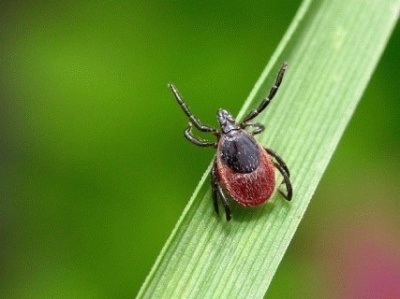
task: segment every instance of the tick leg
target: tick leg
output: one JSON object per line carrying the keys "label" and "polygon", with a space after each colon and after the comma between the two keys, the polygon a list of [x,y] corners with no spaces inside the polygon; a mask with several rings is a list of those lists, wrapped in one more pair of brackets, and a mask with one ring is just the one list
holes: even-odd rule
{"label": "tick leg", "polygon": [[219,217],[219,212],[218,201],[219,197],[218,184],[216,174],[216,160],[214,160],[213,169],[212,167],[211,175],[211,179],[212,195],[214,207],[216,213]]}
{"label": "tick leg", "polygon": [[168,84],[169,89],[170,88],[178,103],[181,107],[184,112],[188,117],[191,123],[199,130],[203,132],[210,132],[218,135],[218,131],[216,129],[202,124],[198,118],[196,118],[187,105],[184,101],[183,98],[177,89],[173,84]]}
{"label": "tick leg", "polygon": [[292,198],[292,194],[293,192],[292,187],[289,176],[287,174],[282,167],[282,166],[277,163],[274,163],[275,167],[279,170],[282,175],[284,179],[284,182],[286,186],[287,192],[287,194],[284,194],[282,190],[278,189],[278,191],[286,200],[290,201]]}
{"label": "tick leg", "polygon": [[288,169],[285,163],[281,157],[275,152],[270,149],[266,148],[264,149],[277,161],[273,163],[276,168],[277,168],[282,175],[283,176],[287,191],[287,194],[284,194],[279,188],[278,190],[281,195],[287,200],[290,201],[292,198],[293,191],[292,186],[290,179],[290,174]]}
{"label": "tick leg", "polygon": [[253,119],[254,118],[264,110],[272,100],[278,90],[283,78],[285,72],[287,68],[287,64],[285,61],[281,67],[279,71],[274,84],[270,90],[268,97],[265,98],[261,103],[258,108],[254,109],[244,118],[243,123],[245,123]]}
{"label": "tick leg", "polygon": [[217,182],[217,191],[219,195],[221,201],[224,207],[225,212],[227,221],[231,220],[231,213],[228,202],[226,198],[220,185]]}
{"label": "tick leg", "polygon": [[265,149],[269,155],[271,155],[285,171],[286,172],[288,177],[290,177],[290,173],[288,168],[286,164],[280,156],[279,154],[278,154],[274,151],[268,148],[265,148]]}
{"label": "tick leg", "polygon": [[217,143],[199,139],[193,135],[191,129],[192,129],[192,125],[190,122],[189,125],[185,131],[184,132],[184,137],[192,143],[198,146],[205,147],[217,147]]}
{"label": "tick leg", "polygon": [[250,132],[253,136],[260,133],[264,131],[265,127],[260,123],[243,123],[240,125],[242,129],[244,129],[248,127],[254,127],[255,129],[251,132]]}
{"label": "tick leg", "polygon": [[214,209],[219,217],[219,214],[218,199],[220,199],[224,207],[225,212],[227,221],[231,220],[231,212],[226,198],[221,187],[218,182],[217,178],[216,169],[216,161],[215,159],[211,174],[212,195],[214,205]]}

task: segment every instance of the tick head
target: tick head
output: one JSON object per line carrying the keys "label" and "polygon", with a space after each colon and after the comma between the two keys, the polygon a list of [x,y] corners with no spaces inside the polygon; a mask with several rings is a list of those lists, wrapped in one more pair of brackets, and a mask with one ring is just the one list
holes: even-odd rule
{"label": "tick head", "polygon": [[228,133],[232,130],[235,130],[240,129],[240,128],[233,117],[232,116],[227,110],[223,109],[219,109],[217,113],[217,115],[221,130],[223,134],[227,134]]}

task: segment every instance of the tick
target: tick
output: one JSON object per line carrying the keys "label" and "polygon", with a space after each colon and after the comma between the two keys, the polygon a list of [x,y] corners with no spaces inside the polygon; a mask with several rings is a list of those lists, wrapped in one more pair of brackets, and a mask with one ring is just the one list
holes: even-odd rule
{"label": "tick", "polygon": [[[219,124],[219,129],[204,125],[189,109],[176,87],[172,84],[168,85],[181,108],[189,119],[189,124],[183,135],[192,143],[201,147],[212,147],[217,149],[217,154],[214,160],[211,175],[212,196],[215,211],[219,216],[219,200],[223,204],[227,221],[231,220],[231,213],[225,192],[234,200],[242,206],[257,206],[267,201],[271,196],[275,188],[275,166],[284,178],[281,184],[286,184],[286,193],[279,189],[278,190],[285,199],[290,201],[292,197],[292,189],[289,170],[282,158],[274,151],[259,144],[253,136],[264,131],[264,126],[260,123],[251,121],[267,107],[274,97],[282,81],[287,66],[284,62],[279,71],[274,84],[270,90],[268,95],[257,108],[250,111],[241,122],[237,122],[227,110],[221,108],[217,112],[217,117]],[[213,134],[216,138],[216,142],[203,140],[193,135],[192,130],[193,126],[200,131]],[[253,128],[249,131],[245,129]]]}

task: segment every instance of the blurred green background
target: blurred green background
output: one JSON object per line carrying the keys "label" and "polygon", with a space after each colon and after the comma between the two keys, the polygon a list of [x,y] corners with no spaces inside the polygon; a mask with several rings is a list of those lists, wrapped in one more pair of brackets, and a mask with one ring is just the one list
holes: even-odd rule
{"label": "blurred green background", "polygon": [[[238,1],[205,3],[184,1],[112,2],[43,2],[0,1],[0,197],[0,298],[132,298],[137,292],[213,155],[213,150],[196,148],[181,137],[188,120],[174,101],[166,84],[172,81],[178,86],[193,110],[204,123],[216,125],[215,110],[224,107],[236,114],[294,16],[301,1]],[[322,181],[307,213],[269,290],[268,298],[355,298],[354,294],[400,294],[398,283],[400,276],[400,203],[399,198],[400,134],[399,77],[400,29],[398,25],[389,45]]]}

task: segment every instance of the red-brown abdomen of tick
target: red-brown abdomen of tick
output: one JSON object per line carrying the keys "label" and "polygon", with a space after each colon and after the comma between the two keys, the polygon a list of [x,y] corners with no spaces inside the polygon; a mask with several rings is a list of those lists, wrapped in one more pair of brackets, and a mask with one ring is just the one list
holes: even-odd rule
{"label": "red-brown abdomen of tick", "polygon": [[217,173],[219,181],[223,187],[235,201],[244,206],[256,206],[262,204],[270,198],[275,188],[275,178],[274,165],[266,151],[259,145],[259,151],[260,157],[258,167],[250,173],[241,173],[233,170],[223,162],[219,154],[217,158]]}

